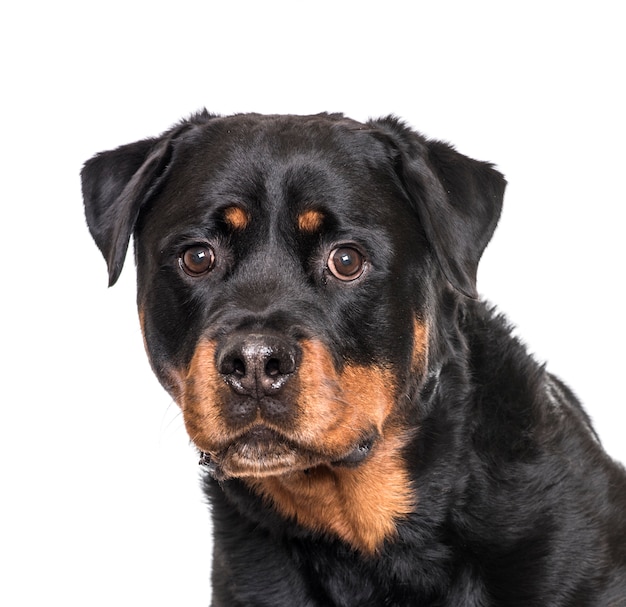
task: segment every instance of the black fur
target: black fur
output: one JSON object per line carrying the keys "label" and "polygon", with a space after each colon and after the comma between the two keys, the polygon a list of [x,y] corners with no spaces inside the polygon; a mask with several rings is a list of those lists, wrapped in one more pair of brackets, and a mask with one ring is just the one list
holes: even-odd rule
{"label": "black fur", "polygon": [[[416,502],[413,512],[396,520],[396,531],[369,554],[331,533],[287,519],[243,479],[221,474],[216,462],[204,481],[214,520],[213,606],[261,606],[600,607],[626,606],[626,474],[603,452],[589,419],[570,390],[535,361],[514,336],[508,322],[476,296],[476,267],[499,219],[505,180],[491,165],[468,159],[446,144],[427,140],[392,117],[360,124],[335,114],[306,117],[244,115],[222,118],[202,112],[160,136],[99,154],[85,164],[82,175],[87,222],[108,264],[111,285],[117,280],[133,232],[138,270],[138,300],[150,362],[163,385],[178,399],[181,388],[172,369],[188,369],[202,336],[218,344],[239,335],[262,330],[292,343],[298,359],[303,339],[318,339],[326,345],[338,370],[350,365],[391,370],[395,379],[394,428],[401,424],[408,438],[401,455]],[[328,251],[341,242],[355,243],[364,250],[368,271],[350,284],[334,280],[327,265]],[[216,259],[214,269],[199,281],[181,272],[181,251],[195,243],[209,243]],[[305,234],[294,229],[296,214],[312,205],[323,210],[324,225]],[[413,320],[429,327],[425,367],[415,367]],[[251,219],[244,229],[228,228],[218,210],[243,203]],[[368,447],[324,466],[360,466],[369,459]],[[281,396],[265,405],[273,416],[289,399]],[[387,440],[384,434],[371,438],[374,452]],[[286,434],[295,422],[281,412]],[[230,417],[245,414],[239,400]]]}

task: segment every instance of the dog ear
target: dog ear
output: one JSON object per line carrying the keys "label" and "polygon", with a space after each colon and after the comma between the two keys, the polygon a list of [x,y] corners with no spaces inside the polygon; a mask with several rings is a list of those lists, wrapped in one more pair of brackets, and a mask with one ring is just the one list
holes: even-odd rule
{"label": "dog ear", "polygon": [[162,176],[171,156],[171,136],[164,136],[157,139],[147,139],[98,154],[86,162],[81,172],[82,190],[87,222],[90,232],[107,263],[109,275],[109,286],[115,284],[121,272],[132,233],[143,203],[147,200]]}
{"label": "dog ear", "polygon": [[492,236],[500,216],[506,182],[502,174],[495,170],[491,164],[474,160],[463,155],[447,144],[436,141],[429,141],[392,117],[375,123],[392,141],[396,149],[395,160],[396,170],[419,217],[438,262],[448,281],[459,291],[470,298],[477,298],[476,279],[478,264],[485,249]]}

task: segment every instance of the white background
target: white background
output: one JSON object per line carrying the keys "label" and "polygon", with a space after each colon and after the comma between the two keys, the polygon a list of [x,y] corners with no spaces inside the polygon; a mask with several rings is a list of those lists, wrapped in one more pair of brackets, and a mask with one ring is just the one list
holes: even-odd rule
{"label": "white background", "polygon": [[625,420],[624,237],[625,45],[623,9],[617,1],[438,2],[236,2],[74,2],[60,1],[5,4],[0,17],[1,191],[1,281],[2,413],[0,419],[0,604],[10,606],[50,604],[69,606],[208,605],[211,544],[209,517],[198,487],[198,468],[176,407],[153,379],[144,355],[134,304],[134,269],[128,262],[118,286],[108,291],[105,266],[84,225],[78,175],[82,163],[94,153],[161,132],[182,117],[204,106],[215,112],[254,111],[276,113],[342,111],[358,120],[394,112],[429,136],[451,141],[466,155],[496,162],[509,180],[502,223],[479,271],[479,290],[508,314],[534,353],[574,388],[586,405],[610,454],[626,461]]}

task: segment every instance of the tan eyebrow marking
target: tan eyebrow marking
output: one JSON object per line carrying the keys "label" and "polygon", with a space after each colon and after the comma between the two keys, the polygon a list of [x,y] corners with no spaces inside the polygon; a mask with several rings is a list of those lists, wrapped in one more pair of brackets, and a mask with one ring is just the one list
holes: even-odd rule
{"label": "tan eyebrow marking", "polygon": [[246,228],[250,221],[249,213],[237,206],[230,206],[225,209],[223,215],[225,221],[229,227],[235,230],[242,230]]}
{"label": "tan eyebrow marking", "polygon": [[298,217],[298,226],[301,231],[305,232],[312,233],[320,229],[324,220],[324,215],[321,211],[312,209],[302,212]]}

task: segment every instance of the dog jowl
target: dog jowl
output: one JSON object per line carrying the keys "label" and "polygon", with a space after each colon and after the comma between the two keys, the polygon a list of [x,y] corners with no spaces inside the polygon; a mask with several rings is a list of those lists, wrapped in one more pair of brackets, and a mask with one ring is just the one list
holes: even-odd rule
{"label": "dog jowl", "polygon": [[605,605],[626,603],[626,483],[622,469],[604,454],[583,410],[569,390],[529,356],[501,317],[477,297],[477,265],[500,217],[505,180],[492,165],[467,158],[445,144],[425,139],[392,117],[361,124],[339,115],[295,116],[243,115],[220,117],[201,112],[157,137],[99,154],[86,163],[82,175],[87,224],[107,263],[110,285],[117,281],[133,235],[137,273],[139,315],[148,355],[157,378],[180,407],[190,438],[201,454],[214,521],[213,605]]}

